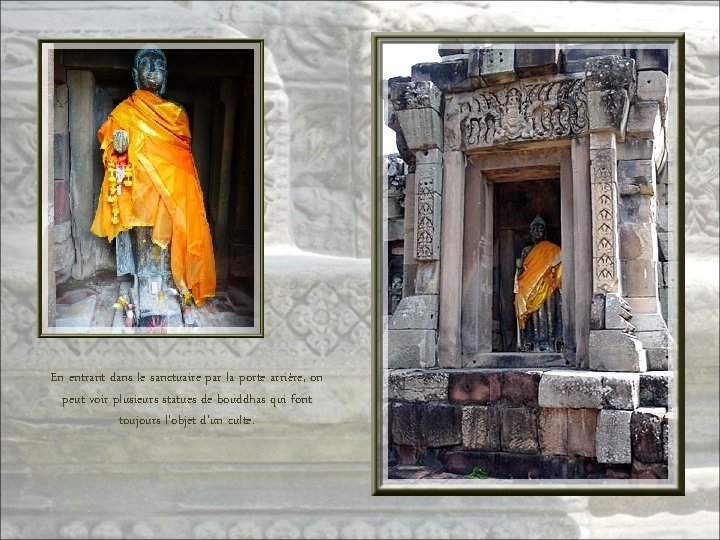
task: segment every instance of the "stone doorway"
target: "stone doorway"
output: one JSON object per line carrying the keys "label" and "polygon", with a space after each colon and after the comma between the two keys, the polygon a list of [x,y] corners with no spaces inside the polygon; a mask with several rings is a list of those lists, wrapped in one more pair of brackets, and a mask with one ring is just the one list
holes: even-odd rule
{"label": "stone doorway", "polygon": [[[575,284],[578,274],[586,283],[589,278],[582,273],[588,270],[574,265],[577,247],[574,222],[576,197],[584,199],[582,186],[575,186],[570,147],[566,144],[545,145],[540,143],[527,146],[524,150],[503,149],[467,154],[467,164],[464,169],[465,183],[462,195],[464,208],[461,239],[450,240],[462,244],[459,343],[461,361],[459,367],[525,367],[564,366],[574,362],[577,354]],[[537,214],[547,221],[547,238],[562,247],[563,275],[562,298],[572,300],[563,302],[562,309],[564,352],[560,353],[518,353],[516,345],[517,340],[513,298],[514,268],[523,247],[529,244],[529,224]],[[441,335],[444,325],[450,331],[448,321],[440,319]]]}
{"label": "stone doorway", "polygon": [[543,180],[516,180],[512,178],[507,180],[498,180],[494,183],[493,212],[494,217],[493,236],[493,263],[492,352],[517,352],[517,326],[514,308],[514,281],[517,265],[524,247],[532,243],[529,233],[529,225],[536,216],[542,217],[547,223],[547,240],[562,247],[560,220],[560,182],[558,178]]}

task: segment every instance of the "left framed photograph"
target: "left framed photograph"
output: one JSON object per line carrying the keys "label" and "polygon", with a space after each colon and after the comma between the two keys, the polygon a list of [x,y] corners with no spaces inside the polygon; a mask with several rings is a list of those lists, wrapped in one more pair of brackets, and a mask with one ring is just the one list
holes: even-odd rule
{"label": "left framed photograph", "polygon": [[263,336],[263,114],[263,40],[83,41],[39,40],[39,169],[38,190],[39,337],[96,335],[123,336]]}

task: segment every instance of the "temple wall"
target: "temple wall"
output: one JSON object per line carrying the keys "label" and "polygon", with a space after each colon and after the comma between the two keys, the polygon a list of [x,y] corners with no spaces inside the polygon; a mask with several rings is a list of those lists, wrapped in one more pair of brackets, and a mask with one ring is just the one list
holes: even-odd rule
{"label": "temple wall", "polygon": [[676,442],[672,440],[674,415],[669,409],[669,398],[672,394],[672,372],[651,372],[639,374],[558,370],[498,369],[472,370],[393,370],[389,377],[389,462],[391,478],[421,478],[430,471],[441,469],[445,478],[466,478],[477,466],[492,478],[597,479],[660,479],[668,477],[668,455],[677,455]]}
{"label": "temple wall", "polygon": [[[2,538],[326,537],[355,538],[472,538],[493,537],[602,538],[678,536],[717,537],[718,448],[717,227],[717,8],[700,3],[623,4],[627,18],[602,3],[552,3],[552,9],[536,10],[529,22],[526,7],[512,3],[435,3],[387,3],[187,2],[111,3],[3,2],[2,172]],[[688,30],[686,224],[687,252],[686,299],[686,456],[688,480],[685,497],[579,496],[553,497],[372,497],[370,478],[371,423],[370,196],[370,32],[375,31],[598,31],[677,30],[679,19]],[[263,340],[235,339],[37,339],[37,137],[37,37],[104,38],[262,37],[266,38],[265,247],[266,336]],[[62,415],[47,388],[48,373],[61,367],[70,372],[90,368],[129,373],[150,366],[162,372],[200,369],[220,373],[229,368],[257,371],[308,369],[320,371],[330,380],[320,406],[305,415],[274,415],[270,422],[242,434],[212,432],[153,438],[141,433],[119,432],[103,416]],[[326,309],[346,315],[328,320],[314,315]],[[114,22],[124,20],[120,33]]]}

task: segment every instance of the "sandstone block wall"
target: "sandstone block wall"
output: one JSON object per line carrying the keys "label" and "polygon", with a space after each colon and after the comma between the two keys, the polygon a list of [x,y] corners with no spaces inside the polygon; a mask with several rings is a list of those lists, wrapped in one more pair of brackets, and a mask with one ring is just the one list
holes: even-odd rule
{"label": "sandstone block wall", "polygon": [[445,472],[466,477],[478,466],[493,478],[535,479],[668,478],[669,461],[668,428],[673,413],[667,406],[668,374],[643,374],[643,386],[638,373],[589,372],[576,370],[485,369],[481,370],[399,370],[389,371],[388,388],[390,403],[389,426],[389,450],[390,478],[403,477],[408,466],[423,466],[436,477]]}

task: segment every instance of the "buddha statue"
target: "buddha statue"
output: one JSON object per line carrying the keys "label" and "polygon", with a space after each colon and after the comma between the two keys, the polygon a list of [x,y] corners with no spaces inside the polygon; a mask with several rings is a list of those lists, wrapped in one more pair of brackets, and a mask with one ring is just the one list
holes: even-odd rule
{"label": "buddha statue", "polygon": [[[179,304],[186,305],[190,297],[198,307],[214,295],[216,282],[213,246],[197,172],[191,151],[191,140],[188,116],[182,107],[161,97],[165,91],[167,80],[167,61],[162,49],[147,47],[136,52],[132,73],[136,89],[128,98],[115,107],[98,131],[105,172],[98,205],[91,232],[110,241],[116,240],[118,275],[132,273],[135,279],[133,290],[139,313],[136,319],[170,313],[180,313]],[[179,309],[168,310],[169,302],[175,302]]]}
{"label": "buddha statue", "polygon": [[523,249],[517,265],[515,279],[515,308],[517,323],[517,349],[524,352],[563,352],[563,335],[561,311],[561,294],[562,274],[561,247],[546,239],[547,225],[543,218],[536,216],[530,224],[530,235],[532,243]]}

